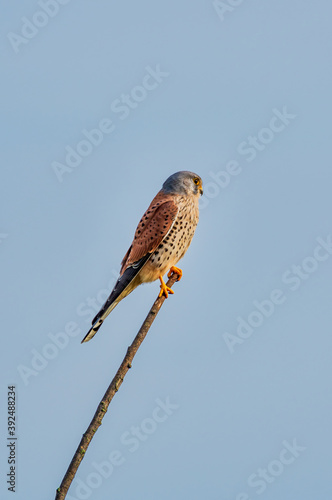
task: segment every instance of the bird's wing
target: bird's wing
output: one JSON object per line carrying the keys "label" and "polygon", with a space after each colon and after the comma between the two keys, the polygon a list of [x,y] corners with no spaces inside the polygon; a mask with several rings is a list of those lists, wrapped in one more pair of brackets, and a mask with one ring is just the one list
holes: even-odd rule
{"label": "bird's wing", "polygon": [[163,194],[161,191],[154,199],[140,221],[136,230],[133,242],[122,261],[120,275],[110,295],[105,303],[92,322],[92,327],[82,341],[85,342],[91,339],[96,333],[102,324],[104,320],[115,307],[132,289],[130,286],[135,278],[167,235],[171,228],[178,212],[178,207],[171,196]]}
{"label": "bird's wing", "polygon": [[135,263],[148,254],[152,254],[158,247],[172,227],[178,212],[178,207],[174,200],[173,196],[164,194],[161,190],[152,201],[149,207],[144,214],[137,227],[133,241],[124,258],[121,264],[121,269],[120,274],[123,274],[127,268]]}

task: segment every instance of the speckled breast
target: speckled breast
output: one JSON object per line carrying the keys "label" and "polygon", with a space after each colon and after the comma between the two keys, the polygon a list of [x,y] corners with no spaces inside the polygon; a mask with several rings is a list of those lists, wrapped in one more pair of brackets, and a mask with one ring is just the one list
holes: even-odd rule
{"label": "speckled breast", "polygon": [[175,265],[185,254],[193,238],[197,225],[199,217],[197,204],[192,200],[182,199],[181,198],[179,205],[179,211],[172,227],[167,235],[152,256],[150,261],[151,265],[156,267],[162,275],[171,267]]}

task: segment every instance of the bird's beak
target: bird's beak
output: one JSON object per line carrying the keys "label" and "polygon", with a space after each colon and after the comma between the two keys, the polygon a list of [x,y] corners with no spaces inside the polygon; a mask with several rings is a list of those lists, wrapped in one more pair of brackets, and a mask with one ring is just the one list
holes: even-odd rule
{"label": "bird's beak", "polygon": [[203,195],[203,189],[201,186],[200,190],[200,194]]}

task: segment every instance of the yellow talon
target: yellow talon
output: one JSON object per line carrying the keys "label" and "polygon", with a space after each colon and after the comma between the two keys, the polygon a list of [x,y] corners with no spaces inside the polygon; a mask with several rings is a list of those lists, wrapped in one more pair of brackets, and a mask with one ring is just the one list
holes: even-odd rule
{"label": "yellow talon", "polygon": [[160,287],[161,289],[159,295],[159,297],[162,297],[163,293],[167,299],[168,297],[168,293],[173,294],[174,294],[174,291],[166,285],[161,275],[159,278],[161,283]]}
{"label": "yellow talon", "polygon": [[174,273],[178,275],[178,277],[177,281],[181,281],[179,280],[181,279],[183,274],[182,270],[174,266],[172,266],[169,271],[167,276],[168,276],[169,279],[172,275]]}

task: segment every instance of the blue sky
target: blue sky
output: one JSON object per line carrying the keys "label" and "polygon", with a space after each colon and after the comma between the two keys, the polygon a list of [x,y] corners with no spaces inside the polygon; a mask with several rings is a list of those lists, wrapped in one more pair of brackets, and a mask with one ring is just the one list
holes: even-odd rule
{"label": "blue sky", "polygon": [[270,2],[248,1],[117,2],[23,1],[3,6],[1,33],[2,93],[2,181],[0,235],[3,339],[1,415],[1,498],[12,498],[3,477],[8,472],[7,423],[7,384],[17,385],[17,500],[53,498],[80,439],[108,385],[157,294],[158,282],[140,287],[113,311],[96,337],[84,346],[80,344],[94,313],[110,291],[138,221],[165,179],[176,170],[193,170],[203,178],[205,188],[199,225],[191,247],[181,264],[184,276],[159,314],[84,459],[69,493],[68,499],[167,499],[252,500],[325,499],[331,495],[330,381],[332,248],[330,139],[331,125],[331,4],[326,0],[314,5],[307,0]]}

